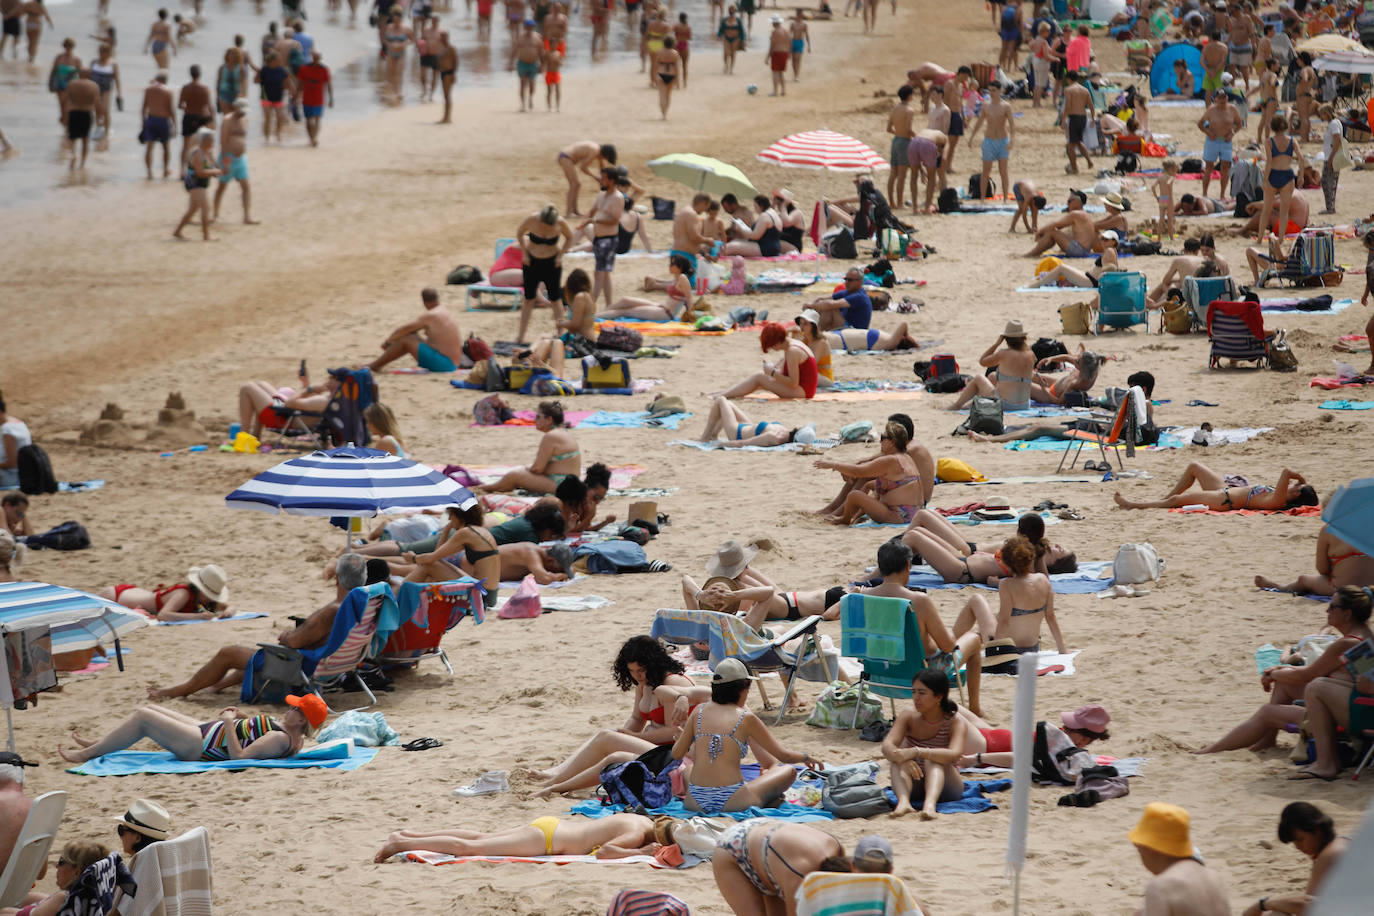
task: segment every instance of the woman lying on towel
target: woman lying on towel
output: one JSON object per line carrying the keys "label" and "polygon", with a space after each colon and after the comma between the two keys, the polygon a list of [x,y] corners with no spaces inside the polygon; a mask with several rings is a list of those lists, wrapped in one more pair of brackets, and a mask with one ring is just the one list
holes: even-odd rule
{"label": "woman lying on towel", "polygon": [[[1282,511],[1303,506],[1317,506],[1319,502],[1315,489],[1306,483],[1303,476],[1284,467],[1275,485],[1227,486],[1227,478],[1198,462],[1190,462],[1180,480],[1163,498],[1155,500],[1128,500],[1118,491],[1113,495],[1117,505],[1124,509],[1175,508],[1200,504],[1213,511],[1252,510]],[[1200,488],[1196,492],[1190,489],[1195,485]]]}
{"label": "woman lying on towel", "polygon": [[776,322],[766,322],[759,333],[762,352],[780,351],[784,357],[775,364],[764,363],[762,371],[750,375],[729,389],[710,393],[710,397],[740,398],[759,390],[765,390],[785,399],[809,399],[815,396],[818,383],[818,370],[815,356],[804,343],[788,336],[783,325]]}
{"label": "woman lying on towel", "polygon": [[721,835],[711,861],[715,879],[722,897],[737,916],[751,916],[795,911],[795,905],[785,908],[785,902],[794,901],[805,876],[816,871],[848,872],[852,870],[842,844],[832,836],[809,825],[757,817],[732,826]]}
{"label": "woman lying on towel", "polygon": [[[1370,589],[1346,585],[1338,590],[1327,607],[1327,624],[1341,634],[1313,663],[1304,665],[1279,665],[1267,669],[1261,674],[1260,685],[1270,696],[1269,701],[1243,722],[1219,739],[1194,753],[1203,754],[1246,748],[1256,752],[1275,746],[1278,731],[1285,726],[1301,724],[1308,715],[1313,693],[1329,686],[1343,695],[1339,705],[1344,708],[1354,687],[1354,678],[1340,656],[1363,640],[1374,638],[1374,634],[1368,625],[1371,613]],[[1295,704],[1307,696],[1307,707]]]}
{"label": "woman lying on towel", "polygon": [[[1028,288],[1052,287],[1097,288],[1099,279],[1103,273],[1122,270],[1118,260],[1119,234],[1112,229],[1099,234],[1105,249],[1095,261],[1094,266],[1085,271],[1076,268],[1057,258],[1047,258],[1040,263],[1050,268],[1042,272],[1038,272],[1034,280],[1028,284]],[[1055,262],[1052,267],[1045,263],[1050,261]]]}
{"label": "woman lying on towel", "polygon": [[654,321],[682,321],[693,300],[692,269],[690,262],[682,255],[674,254],[669,259],[670,282],[666,290],[667,298],[666,304],[637,297],[625,297],[595,316],[599,319],[633,318]]}
{"label": "woman lying on towel", "polygon": [[1297,579],[1285,585],[1257,574],[1254,580],[1257,587],[1300,594],[1330,595],[1343,586],[1374,586],[1374,559],[1339,538],[1324,524],[1317,539],[1315,561],[1316,573],[1299,575]]}
{"label": "woman lying on towel", "polygon": [[672,818],[653,819],[637,814],[620,813],[597,819],[540,817],[528,825],[494,832],[484,832],[457,827],[431,831],[402,830],[391,834],[373,859],[380,864],[400,852],[427,851],[456,856],[505,856],[528,857],[556,855],[593,855],[601,859],[624,858],[637,855],[652,855],[663,845],[672,844]]}
{"label": "woman lying on towel", "polygon": [[811,444],[816,438],[814,429],[810,426],[789,428],[777,423],[765,421],[755,422],[739,407],[721,395],[713,399],[705,428],[699,441],[706,442],[715,441],[718,436],[724,435],[723,448],[737,448],[747,446],[774,447],[795,441],[805,445]]}
{"label": "woman lying on towel", "polygon": [[911,523],[925,502],[921,476],[914,460],[907,452],[910,437],[901,422],[888,421],[880,438],[880,456],[857,464],[853,464],[818,458],[814,463],[815,468],[836,470],[849,479],[874,481],[872,494],[856,489],[851,490],[842,506],[829,516],[831,523],[848,526],[864,515],[881,524]]}
{"label": "woman lying on towel", "polygon": [[[1110,739],[1108,728],[1110,714],[1101,705],[1085,705],[1071,712],[1061,713],[1062,727],[1050,722],[1037,723],[1037,744],[1040,731],[1038,724],[1044,724],[1044,748],[1058,773],[1035,774],[1037,779],[1074,782],[1081,768],[1095,765],[1095,756],[1090,753],[1076,754],[1073,749],[1087,749],[1093,742]],[[1013,767],[1013,733],[1006,729],[974,729],[970,733],[964,756],[958,762],[959,767]],[[1038,756],[1032,765],[1038,769]],[[986,749],[974,751],[974,746]]]}
{"label": "woman lying on towel", "polygon": [[165,622],[198,621],[233,616],[228,601],[227,574],[215,563],[190,568],[185,583],[148,589],[128,584],[117,585],[100,589],[97,594],[101,597]]}
{"label": "woman lying on towel", "polygon": [[[686,807],[709,815],[774,804],[793,783],[797,774],[791,763],[803,763],[812,769],[824,770],[823,764],[810,755],[787,750],[779,744],[759,718],[747,709],[746,703],[752,679],[744,663],[735,658],[725,658],[717,664],[712,680],[710,702],[698,706],[694,714],[687,717],[685,728],[674,744],[673,757],[680,760],[691,754],[693,763],[684,800]],[[761,767],[760,775],[746,784],[740,768],[751,742]]]}
{"label": "woman lying on towel", "polygon": [[69,750],[59,744],[57,754],[70,763],[79,764],[110,753],[127,749],[146,737],[184,761],[214,761],[292,757],[301,750],[305,738],[313,736],[327,718],[328,710],[323,700],[314,693],[301,696],[287,696],[286,701],[292,708],[280,719],[262,715],[243,717],[236,706],[225,707],[214,721],[202,722],[163,706],[151,705],[142,707],[99,740],[86,740],[73,730],[70,736],[80,747]]}
{"label": "woman lying on towel", "polygon": [[907,322],[900,322],[893,331],[881,331],[875,328],[862,329],[854,328],[845,328],[826,332],[826,338],[831,349],[841,349],[848,353],[870,351],[894,351],[920,348],[920,343],[910,335]]}
{"label": "woman lying on towel", "polygon": [[[949,583],[967,584],[975,582],[997,586],[999,577],[1011,574],[1003,564],[998,550],[979,550],[976,545],[967,542],[951,523],[937,512],[923,509],[917,512],[906,532],[902,536],[902,541]],[[1033,567],[1044,575],[1076,572],[1076,555],[1059,545],[1045,543],[1042,519],[1037,515],[1018,520],[1018,533],[1030,543],[1034,554]],[[1040,520],[1038,527],[1030,517]]]}
{"label": "woman lying on towel", "polygon": [[706,586],[700,586],[689,576],[682,576],[683,607],[733,613],[744,611],[744,620],[756,630],[769,620],[797,621],[806,616],[819,615],[828,620],[839,619],[839,602],[847,590],[839,586],[823,589],[783,592],[771,586],[742,586],[720,576],[707,581]]}
{"label": "woman lying on towel", "polygon": [[531,770],[528,775],[543,783],[537,797],[598,786],[601,769],[609,764],[626,762],[660,745],[673,743],[680,734],[682,724],[696,705],[708,698],[707,688],[695,686],[680,662],[667,653],[657,639],[638,634],[623,644],[613,665],[614,680],[622,691],[633,691],[634,701],[630,717],[620,729],[598,731],[561,764],[545,770]]}
{"label": "woman lying on towel", "polygon": [[493,483],[474,488],[475,493],[506,492],[519,488],[538,493],[553,493],[561,480],[568,476],[578,476],[581,467],[580,448],[571,432],[564,428],[564,410],[559,401],[539,402],[536,413],[535,428],[543,434],[533,462],[529,467],[512,470]]}

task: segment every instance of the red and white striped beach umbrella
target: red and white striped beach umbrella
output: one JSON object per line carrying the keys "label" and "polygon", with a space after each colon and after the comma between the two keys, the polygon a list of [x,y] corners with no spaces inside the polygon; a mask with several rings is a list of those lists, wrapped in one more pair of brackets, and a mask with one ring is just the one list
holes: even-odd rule
{"label": "red and white striped beach umbrella", "polygon": [[812,130],[788,136],[774,143],[757,155],[758,160],[785,166],[847,172],[875,171],[889,168],[889,164],[874,150],[862,142],[846,135],[827,130]]}

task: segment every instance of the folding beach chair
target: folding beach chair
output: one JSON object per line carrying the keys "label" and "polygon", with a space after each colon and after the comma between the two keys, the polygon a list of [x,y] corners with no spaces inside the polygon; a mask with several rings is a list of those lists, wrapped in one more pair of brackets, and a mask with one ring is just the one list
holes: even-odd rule
{"label": "folding beach chair", "polygon": [[1257,368],[1266,368],[1269,360],[1269,347],[1276,339],[1276,333],[1265,331],[1260,303],[1254,300],[1241,302],[1216,300],[1210,303],[1207,309],[1206,329],[1211,342],[1208,369],[1218,368],[1222,359],[1254,362]]}
{"label": "folding beach chair", "polygon": [[[470,311],[489,311],[493,310],[508,311],[519,309],[523,303],[523,287],[505,287],[479,283],[465,285],[465,310]],[[499,259],[503,252],[516,241],[512,238],[499,238],[495,244],[495,258]]]}
{"label": "folding beach chair", "polygon": [[133,877],[138,889],[130,895],[119,892],[109,913],[119,916],[144,916],[148,914],[179,914],[183,916],[213,916],[212,886],[213,871],[208,830],[202,826],[190,830],[178,837],[153,844],[141,851],[134,860]]}
{"label": "folding beach chair", "polygon": [[277,434],[275,445],[288,445],[303,439],[311,448],[324,448],[349,445],[366,446],[371,440],[362,411],[379,399],[377,386],[369,368],[348,371],[347,375],[322,412],[305,411],[276,404],[271,405],[271,410],[282,422],[282,426],[274,430]]}
{"label": "folding beach chair", "polygon": [[1095,330],[1099,335],[1104,327],[1127,328],[1137,324],[1144,325],[1148,334],[1148,324],[1146,306],[1146,281],[1143,273],[1131,271],[1113,271],[1104,273],[1099,277],[1099,304]]}
{"label": "folding beach chair", "polygon": [[375,659],[376,663],[388,666],[412,666],[429,657],[438,659],[451,676],[455,672],[440,644],[445,633],[467,616],[473,616],[475,624],[482,622],[485,610],[481,585],[477,579],[464,578],[440,583],[403,582],[397,597],[401,626],[392,634]]}
{"label": "folding beach chair", "polygon": [[1368,696],[1352,690],[1349,709],[1349,725],[1347,732],[1353,738],[1362,740],[1365,744],[1365,751],[1355,771],[1353,779],[1358,780],[1360,775],[1369,765],[1374,757],[1374,696]]}
{"label": "folding beach chair", "polygon": [[1293,240],[1293,245],[1284,263],[1263,271],[1256,286],[1264,288],[1272,281],[1277,281],[1279,286],[1306,287],[1322,287],[1339,285],[1343,281],[1344,272],[1334,264],[1334,230],[1326,229],[1305,230]]}
{"label": "folding beach chair", "polygon": [[[838,677],[838,659],[833,670],[828,658],[821,652],[817,628],[822,618],[818,615],[803,617],[784,631],[771,637],[754,630],[741,618],[728,613],[704,610],[658,609],[651,628],[651,636],[675,644],[709,643],[712,668],[725,658],[738,658],[751,673],[780,672],[786,681],[786,690],[774,724],[781,722],[798,678],[828,682]],[[795,639],[803,640],[795,655],[782,648]],[[760,681],[759,692],[766,710],[773,708]]]}
{"label": "folding beach chair", "polygon": [[[859,700],[850,728],[857,727],[857,719],[865,694],[870,693],[888,698],[895,718],[895,698],[911,698],[913,678],[921,671],[929,667],[916,613],[906,599],[849,593],[840,598],[841,656],[859,659],[862,665]],[[956,686],[965,705],[963,678],[958,673],[964,662],[957,649],[947,673],[952,686]]]}
{"label": "folding beach chair", "polygon": [[805,877],[797,892],[796,916],[922,916],[922,911],[900,878],[887,873],[848,873],[812,872]]}
{"label": "folding beach chair", "polygon": [[1056,473],[1061,473],[1068,460],[1068,469],[1072,470],[1086,444],[1093,444],[1098,447],[1102,465],[1110,466],[1107,448],[1111,447],[1116,456],[1118,469],[1125,469],[1119,446],[1123,446],[1127,457],[1134,457],[1140,427],[1147,419],[1143,389],[1138,386],[1132,386],[1114,414],[1094,412],[1088,421],[1096,427],[1092,430],[1081,429],[1082,419],[1067,421],[1065,425],[1073,427],[1074,433],[1061,457]]}
{"label": "folding beach chair", "polygon": [[1197,332],[1204,330],[1206,323],[1207,306],[1215,300],[1236,301],[1238,287],[1233,277],[1228,275],[1217,277],[1186,277],[1183,282],[1182,289],[1184,301],[1192,321],[1192,331]]}
{"label": "folding beach chair", "polygon": [[61,823],[67,797],[65,791],[53,791],[41,795],[34,799],[0,879],[0,907],[16,907],[30,891],[46,863],[50,847]]}

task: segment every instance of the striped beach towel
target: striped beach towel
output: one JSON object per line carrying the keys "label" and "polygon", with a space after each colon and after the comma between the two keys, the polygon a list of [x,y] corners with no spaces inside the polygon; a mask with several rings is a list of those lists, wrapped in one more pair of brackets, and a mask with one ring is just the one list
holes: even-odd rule
{"label": "striped beach towel", "polygon": [[208,830],[203,827],[197,827],[175,839],[152,844],[137,854],[133,866],[133,876],[139,890],[134,895],[117,897],[111,913],[121,916],[212,916],[212,868]]}
{"label": "striped beach towel", "polygon": [[677,897],[666,893],[631,889],[624,889],[616,895],[607,911],[607,916],[659,916],[663,914],[670,916],[690,916],[690,908]]}
{"label": "striped beach towel", "polygon": [[797,916],[923,916],[922,911],[911,897],[901,880],[890,874],[832,873],[816,872],[807,875],[797,893]]}

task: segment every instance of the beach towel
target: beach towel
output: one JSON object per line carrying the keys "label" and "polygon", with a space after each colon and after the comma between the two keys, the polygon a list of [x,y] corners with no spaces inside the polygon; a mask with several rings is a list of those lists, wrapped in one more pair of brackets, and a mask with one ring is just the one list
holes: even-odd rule
{"label": "beach towel", "polygon": [[[906,399],[919,397],[924,389],[920,382],[901,380],[846,380],[838,382],[832,387],[818,390],[811,400],[844,402],[878,400]],[[776,400],[794,400],[779,397],[771,392],[762,389],[744,397],[745,400],[769,401]]]}
{"label": "beach towel", "polygon": [[582,418],[580,425],[584,428],[662,428],[676,430],[682,422],[692,416],[692,412],[683,412],[654,416],[646,411],[597,411]]}
{"label": "beach towel", "polygon": [[[1013,513],[1013,518],[977,518],[969,512],[945,514],[946,510],[938,510],[951,524],[972,526],[981,525],[1016,525],[1021,515],[1027,514],[1030,509],[1015,509],[1007,510]],[[907,528],[909,524],[905,522],[891,523],[881,523],[869,519],[849,526],[857,528]],[[1042,511],[1041,515],[1046,525],[1058,524],[1060,519]]]}
{"label": "beach towel", "polygon": [[1316,387],[1328,390],[1333,390],[1345,388],[1360,388],[1374,383],[1374,376],[1359,376],[1337,378],[1329,377],[1316,377],[1311,380],[1309,387]]}
{"label": "beach towel", "polygon": [[204,826],[187,831],[174,839],[151,844],[139,852],[133,861],[132,877],[139,890],[131,896],[117,896],[112,913],[122,916],[208,916],[212,911],[212,869],[209,834]]}
{"label": "beach towel", "polygon": [[[463,469],[472,477],[477,479],[482,484],[489,484],[499,479],[508,472],[524,466],[495,466],[469,465]],[[632,464],[614,466],[610,468],[612,488],[628,486],[634,478],[648,470],[645,466]],[[443,470],[441,465],[435,470]]]}
{"label": "beach towel", "polygon": [[1295,308],[1297,303],[1304,300],[1291,297],[1278,298],[1261,300],[1261,313],[1276,313],[1312,315],[1333,315],[1341,313],[1353,304],[1353,299],[1346,298],[1340,299],[1333,299],[1329,308],[1322,310],[1311,310]]}
{"label": "beach towel", "polygon": [[[389,861],[413,862],[437,866],[461,864],[477,862],[491,864],[546,864],[563,865],[575,863],[601,865],[647,865],[658,868],[669,868],[673,867],[657,861],[653,856],[639,855],[613,859],[600,859],[593,855],[508,856],[485,855],[481,856],[455,856],[429,851],[414,851],[395,854]],[[693,860],[693,865],[705,860]]]}
{"label": "beach towel", "polygon": [[184,774],[208,772],[214,770],[238,770],[250,768],[294,769],[323,768],[345,771],[356,770],[372,760],[378,752],[378,748],[357,748],[349,741],[339,741],[306,748],[294,756],[286,758],[203,761],[181,761],[169,752],[120,751],[104,755],[67,769],[69,773],[88,776],[123,776],[137,774]]}
{"label": "beach towel", "polygon": [[[752,445],[727,448],[723,440],[702,441],[681,439],[671,440],[666,444],[692,448],[708,452],[736,451],[767,452],[801,451],[804,447],[801,443],[794,442],[773,446],[762,446]],[[809,447],[817,449],[829,449],[841,444],[839,439],[816,439]]]}
{"label": "beach towel", "polygon": [[[1104,561],[1080,562],[1077,572],[1054,574],[1049,576],[1055,594],[1094,594],[1113,582],[1110,576],[1102,577],[1101,572],[1111,569],[1112,563]],[[909,587],[930,590],[954,590],[971,586],[966,583],[947,583],[930,565],[913,566],[908,583]],[[992,590],[990,586],[983,584],[974,584],[970,587]]]}
{"label": "beach towel", "polygon": [[733,328],[718,330],[700,330],[691,324],[674,321],[658,321],[623,318],[609,319],[597,318],[598,323],[603,327],[616,326],[624,326],[632,328],[644,336],[697,336],[718,337],[742,331],[750,330],[750,328]]}
{"label": "beach towel", "polygon": [[[574,389],[574,395],[615,395],[626,396],[643,394],[664,383],[663,379],[636,378],[632,382],[632,388],[601,388],[583,389],[579,381],[570,382]],[[450,386],[458,389],[484,391],[484,385],[457,379],[449,379]],[[519,391],[506,391],[501,394],[512,395],[524,394]],[[537,397],[544,397],[530,392],[528,396]],[[516,423],[510,425],[525,425]]]}
{"label": "beach towel", "polygon": [[162,626],[196,624],[211,622],[226,622],[268,617],[266,612],[245,612],[243,613],[236,613],[228,617],[216,617],[200,620],[172,621],[155,621],[154,625]]}
{"label": "beach towel", "polygon": [[[536,411],[530,410],[518,410],[513,412],[512,417],[501,424],[485,424],[474,422],[469,426],[489,428],[533,428],[537,415]],[[564,410],[564,424],[574,428],[578,426],[588,417],[597,412],[588,410]]]}
{"label": "beach towel", "polygon": [[797,891],[797,916],[839,916],[839,914],[897,916],[923,916],[923,912],[900,879],[892,874],[828,873],[817,872],[807,875],[802,886]]}
{"label": "beach towel", "polygon": [[[1069,677],[1076,673],[1075,664],[1075,658],[1083,650],[1075,650],[1062,654],[1052,650],[1046,650],[1037,653],[1037,668],[1042,676]],[[984,676],[999,676],[1016,677],[1016,671],[1002,672],[983,671]],[[1045,670],[1056,668],[1060,670]]]}
{"label": "beach towel", "polygon": [[1320,506],[1303,506],[1284,510],[1258,509],[1243,509],[1221,510],[1182,507],[1168,509],[1172,513],[1252,516],[1265,515],[1284,515],[1300,517],[1319,517],[1322,511]]}
{"label": "beach towel", "polygon": [[1327,400],[1319,405],[1320,409],[1352,411],[1358,411],[1374,409],[1374,401]]}
{"label": "beach towel", "polygon": [[797,273],[781,268],[771,268],[760,272],[748,282],[754,293],[779,292],[802,289],[821,281],[821,275],[814,273]]}
{"label": "beach towel", "polygon": [[1016,288],[1013,292],[1027,294],[1040,294],[1049,293],[1062,294],[1066,296],[1096,296],[1096,290],[1088,287],[1058,286],[1024,286]]}
{"label": "beach towel", "polygon": [[[965,781],[961,798],[951,801],[937,803],[936,811],[941,814],[966,813],[979,813],[999,807],[985,797],[987,793],[1004,791],[1012,787],[1012,779],[998,779],[981,781]],[[883,791],[890,804],[896,807],[897,797],[889,787]],[[923,807],[924,799],[914,794],[911,800],[914,807],[919,810]]]}
{"label": "beach towel", "polygon": [[[1272,427],[1263,427],[1248,428],[1212,429],[1207,431],[1209,447],[1225,444],[1239,444],[1248,441],[1265,433],[1274,431]],[[1183,448],[1192,444],[1193,437],[1200,431],[1200,427],[1173,427],[1161,432],[1159,440],[1155,447],[1157,449]]]}
{"label": "beach towel", "polygon": [[[821,809],[785,803],[777,807],[751,807],[742,811],[722,812],[714,817],[727,817],[740,821],[759,817],[798,822],[834,820],[832,813]],[[574,804],[569,813],[596,818],[605,817],[628,810],[622,805],[604,806],[594,798]],[[664,815],[683,820],[702,815],[701,812],[688,809],[680,800],[675,798],[671,804],[660,808],[648,809],[649,816]],[[742,769],[746,779],[754,777],[748,775],[749,767],[753,767],[756,777],[757,765],[747,765]]]}
{"label": "beach towel", "polygon": [[1333,347],[1336,351],[1355,353],[1370,352],[1371,347],[1367,336],[1362,334],[1348,334],[1339,336],[1337,343]]}
{"label": "beach towel", "polygon": [[58,493],[80,493],[89,492],[103,487],[107,482],[103,479],[94,479],[90,480],[73,482],[63,481],[58,482]]}
{"label": "beach towel", "polygon": [[1018,476],[970,481],[946,481],[937,479],[936,485],[961,485],[970,486],[1008,484],[1065,483],[1098,483],[1103,481],[1102,475],[1056,476],[1051,474],[1042,476]]}

